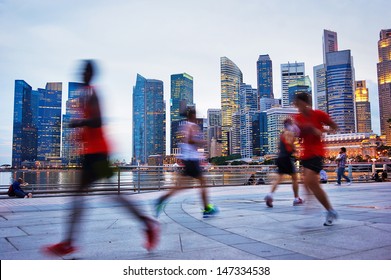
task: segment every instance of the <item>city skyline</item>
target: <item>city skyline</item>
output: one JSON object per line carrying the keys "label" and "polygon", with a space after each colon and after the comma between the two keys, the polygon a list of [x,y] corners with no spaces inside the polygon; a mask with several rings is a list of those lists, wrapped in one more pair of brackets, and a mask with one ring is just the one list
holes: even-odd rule
{"label": "city skyline", "polygon": [[[391,5],[388,1],[345,1],[341,4],[337,1],[296,1],[290,4],[283,1],[199,1],[195,4],[176,1],[150,1],[139,3],[132,1],[120,1],[114,6],[99,1],[89,2],[58,1],[54,4],[50,1],[1,1],[0,6],[0,35],[2,39],[0,43],[0,163],[11,163],[14,82],[19,79],[24,80],[34,88],[41,88],[48,82],[63,82],[63,105],[65,102],[68,82],[78,82],[78,59],[97,58],[100,74],[96,82],[104,103],[104,113],[109,129],[109,136],[118,148],[115,152],[116,159],[130,161],[132,132],[131,122],[132,88],[136,83],[136,73],[164,81],[165,107],[169,106],[170,76],[177,73],[187,73],[194,78],[194,102],[197,106],[198,117],[206,117],[207,109],[220,108],[220,58],[226,56],[240,68],[243,74],[243,82],[255,88],[257,84],[256,73],[256,63],[259,56],[268,54],[273,62],[273,84],[275,98],[281,98],[280,78],[281,64],[298,61],[305,63],[306,73],[313,80],[313,67],[323,62],[322,37],[324,29],[335,31],[338,35],[338,48],[351,50],[354,62],[356,80],[366,80],[370,96],[374,132],[379,134],[378,97],[376,66],[378,61],[377,46],[380,30],[390,28],[388,12]],[[288,32],[293,26],[301,32]],[[232,20],[232,15],[237,12],[237,20]],[[237,39],[233,40],[233,34],[238,34]],[[304,5],[306,13],[301,12]]]}

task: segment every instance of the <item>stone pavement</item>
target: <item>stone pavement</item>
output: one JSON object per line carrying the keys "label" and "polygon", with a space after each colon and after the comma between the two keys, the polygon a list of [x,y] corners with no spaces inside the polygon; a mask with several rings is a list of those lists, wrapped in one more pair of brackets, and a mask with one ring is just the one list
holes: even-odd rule
{"label": "stone pavement", "polygon": [[[263,198],[270,189],[270,185],[210,188],[211,201],[221,209],[219,215],[212,218],[202,219],[201,205],[197,189],[186,190],[173,197],[158,220],[161,224],[161,240],[156,250],[148,253],[142,246],[144,240],[142,225],[113,199],[116,195],[96,195],[86,197],[86,209],[77,244],[79,251],[63,258],[68,259],[101,260],[250,260],[310,260],[314,259],[329,260],[391,260],[391,183],[355,183],[350,186],[337,187],[331,184],[323,185],[340,217],[332,227],[323,226],[325,212],[317,201],[311,196],[302,195],[306,201],[305,205],[292,207],[292,193],[290,185],[281,185],[275,195],[274,208],[266,208]],[[62,259],[43,254],[40,249],[45,245],[60,241],[64,226],[71,211],[72,197],[43,197],[30,199],[0,199],[0,260],[35,260]],[[152,216],[153,201],[164,192],[139,193],[126,195]]]}

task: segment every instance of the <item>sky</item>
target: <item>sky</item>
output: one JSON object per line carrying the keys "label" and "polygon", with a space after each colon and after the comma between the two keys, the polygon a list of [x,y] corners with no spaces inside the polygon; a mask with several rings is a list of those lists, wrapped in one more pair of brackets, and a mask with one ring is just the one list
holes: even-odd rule
{"label": "sky", "polygon": [[269,54],[273,64],[274,92],[276,99],[281,97],[280,65],[289,62],[304,62],[306,74],[313,82],[313,67],[322,63],[322,37],[324,28],[338,33],[339,50],[350,49],[354,60],[356,80],[366,80],[370,95],[373,129],[375,133],[380,133],[376,65],[378,61],[377,45],[380,30],[391,28],[391,1],[387,0],[297,0],[293,1],[237,0],[142,0],[115,0],[111,1],[91,0],[76,1],[72,0],[0,0],[0,164],[11,163],[14,90],[14,84],[17,79],[25,80],[33,89],[44,88],[47,82],[62,82],[64,111],[68,92],[68,82],[79,81],[79,67],[81,59],[96,59],[100,71],[95,81],[101,100],[108,136],[114,148],[112,158],[130,162],[132,150],[132,92],[138,73],[149,79],[158,79],[164,82],[165,99],[168,109],[170,97],[170,78],[172,74],[187,73],[194,77],[194,100],[196,104],[198,117],[206,117],[208,108],[220,108],[220,57],[227,56],[242,70],[244,82],[256,88],[256,62],[260,54]]}

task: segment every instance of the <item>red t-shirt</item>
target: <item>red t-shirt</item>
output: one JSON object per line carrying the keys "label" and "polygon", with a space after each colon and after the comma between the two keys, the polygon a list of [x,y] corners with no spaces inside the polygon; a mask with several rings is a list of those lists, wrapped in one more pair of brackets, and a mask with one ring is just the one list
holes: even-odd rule
{"label": "red t-shirt", "polygon": [[[95,154],[99,153],[108,154],[110,149],[104,133],[103,127],[99,127],[95,128],[86,126],[82,128],[83,150],[83,154]],[[97,102],[97,106],[99,107],[99,102],[93,88],[90,87],[86,89],[89,91],[86,97],[86,100],[83,108],[84,118],[89,119],[94,114],[92,109],[91,102]]]}
{"label": "red t-shirt", "polygon": [[316,157],[325,157],[325,150],[324,145],[322,141],[322,137],[313,133],[311,128],[316,128],[324,132],[324,125],[331,125],[332,121],[329,115],[323,111],[310,109],[308,116],[301,113],[295,115],[294,118],[296,123],[300,130],[300,136],[302,144],[301,159],[308,159]]}

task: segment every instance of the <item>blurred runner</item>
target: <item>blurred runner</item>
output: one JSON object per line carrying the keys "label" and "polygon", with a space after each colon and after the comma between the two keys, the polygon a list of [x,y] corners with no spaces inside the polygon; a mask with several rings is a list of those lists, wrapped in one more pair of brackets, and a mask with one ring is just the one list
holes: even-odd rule
{"label": "blurred runner", "polygon": [[[209,203],[207,189],[205,186],[205,181],[200,164],[202,155],[198,151],[199,146],[204,143],[199,126],[196,123],[196,110],[190,107],[187,111],[187,120],[181,129],[182,138],[181,149],[181,154],[180,156],[184,164],[183,176],[188,176],[199,180],[201,185],[200,192],[204,208],[203,213],[203,217],[206,218],[217,214],[218,210],[214,205]],[[184,189],[184,181],[182,176],[177,185],[157,200],[155,206],[156,216],[158,217],[163,210],[166,200],[177,192]]]}
{"label": "blurred runner", "polygon": [[[74,246],[75,240],[75,233],[78,232],[78,227],[80,223],[80,219],[84,211],[84,201],[82,192],[86,192],[91,184],[100,179],[112,177],[113,172],[109,165],[109,147],[104,133],[98,96],[94,87],[90,84],[94,74],[95,67],[93,61],[85,61],[83,72],[84,89],[82,89],[85,94],[80,100],[81,107],[82,119],[74,120],[71,122],[70,127],[75,128],[80,127],[82,132],[81,136],[83,148],[83,162],[81,178],[78,191],[79,195],[74,197],[73,208],[73,212],[66,235],[63,241],[45,248],[46,252],[58,255],[67,255],[77,250]],[[148,250],[155,248],[158,242],[159,228],[157,221],[145,215],[132,203],[120,195],[114,197],[121,203],[144,224],[145,228],[146,239],[145,248]]]}
{"label": "blurred runner", "polygon": [[292,179],[292,185],[294,196],[293,206],[302,205],[304,202],[299,196],[299,191],[297,171],[296,172],[294,155],[295,149],[295,137],[298,135],[299,131],[298,127],[294,124],[290,118],[284,119],[284,128],[280,136],[279,153],[276,161],[278,177],[272,184],[271,192],[265,196],[266,205],[269,207],[273,207],[273,193],[277,190],[278,186],[281,182],[285,174],[290,175]]}
{"label": "blurred runner", "polygon": [[311,96],[304,92],[296,93],[294,105],[298,108],[299,114],[295,115],[294,119],[300,130],[300,137],[302,141],[302,152],[301,159],[303,168],[304,182],[305,187],[313,193],[317,199],[327,211],[326,220],[324,223],[325,226],[330,226],[337,217],[337,213],[332,206],[325,191],[320,186],[319,172],[323,169],[323,159],[325,155],[325,148],[322,139],[323,132],[330,131],[335,131],[337,127],[336,123],[331,119],[327,113],[319,110],[313,110],[311,107]]}

